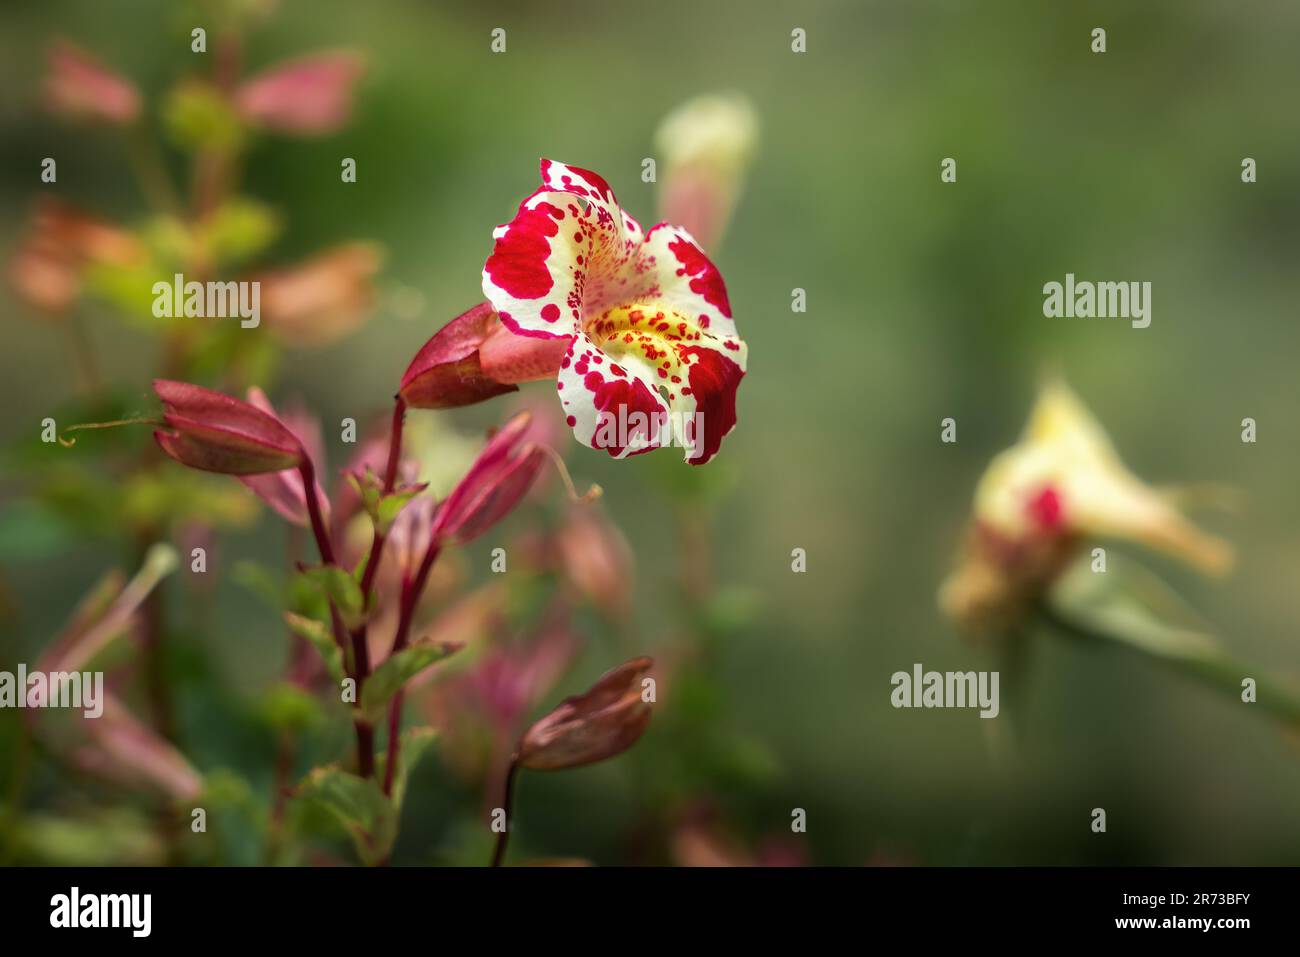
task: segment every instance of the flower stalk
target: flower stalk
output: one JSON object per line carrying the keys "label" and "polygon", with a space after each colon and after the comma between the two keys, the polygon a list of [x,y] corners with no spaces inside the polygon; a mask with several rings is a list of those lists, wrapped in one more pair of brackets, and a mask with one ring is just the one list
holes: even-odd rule
{"label": "flower stalk", "polygon": [[1241,700],[1244,678],[1255,680],[1256,702],[1260,709],[1286,724],[1300,727],[1300,692],[1267,678],[1259,669],[1250,668],[1226,652],[1209,637],[1195,632],[1171,629],[1145,634],[1139,629],[1119,627],[1116,623],[1105,623],[1101,617],[1075,613],[1044,601],[1037,608],[1039,620],[1057,633],[1069,638],[1120,646],[1180,672],[1232,699]]}
{"label": "flower stalk", "polygon": [[513,804],[515,782],[519,768],[518,755],[512,757],[506,776],[503,801],[503,808],[505,816],[505,827],[497,836],[491,867],[499,867],[503,864],[510,832],[512,828]]}

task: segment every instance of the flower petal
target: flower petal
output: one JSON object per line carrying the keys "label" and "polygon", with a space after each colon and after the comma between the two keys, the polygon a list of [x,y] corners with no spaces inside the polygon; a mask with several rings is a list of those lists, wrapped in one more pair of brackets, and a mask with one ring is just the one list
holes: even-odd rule
{"label": "flower petal", "polygon": [[677,442],[687,449],[686,460],[695,465],[707,463],[718,451],[723,439],[736,425],[736,392],[745,373],[747,350],[742,340],[730,338],[720,340],[705,336],[693,344],[678,346],[676,350],[682,364],[685,382],[674,402],[674,424],[678,431]]}
{"label": "flower petal", "polygon": [[643,237],[640,225],[620,208],[615,195],[603,178],[592,172],[542,159],[543,187],[523,201],[514,220],[494,230],[495,245],[483,271],[483,292],[500,314],[502,322],[517,334],[547,338],[570,335],[585,317],[626,299],[633,277],[630,262]]}
{"label": "flower petal", "polygon": [[719,272],[690,234],[680,227],[661,223],[650,230],[638,257],[642,265],[638,272],[655,278],[656,288],[640,294],[641,301],[651,301],[665,305],[690,318],[705,332],[722,336],[735,336],[737,332],[725,284]]}
{"label": "flower petal", "polygon": [[510,384],[554,378],[571,341],[569,336],[552,339],[543,339],[515,334],[499,322],[479,347],[479,359],[482,373],[495,382]]}
{"label": "flower petal", "polygon": [[590,242],[581,222],[582,212],[575,202],[563,194],[542,190],[531,195],[522,203],[513,221],[494,229],[494,248],[483,269],[482,290],[505,324],[514,334],[544,338],[571,335],[580,315]]}
{"label": "flower petal", "polygon": [[[704,332],[688,318],[671,310],[634,307],[610,309],[580,338],[588,344],[588,362],[582,362],[583,350],[574,348],[570,365],[561,369],[560,384],[561,401],[579,440],[592,447],[608,449],[617,457],[675,442],[687,450],[687,461],[702,465],[715,455],[723,438],[735,425],[735,394],[746,367],[745,343],[733,337],[719,339]],[[665,414],[670,431],[656,432],[656,411]],[[639,411],[652,423],[640,430],[630,416]],[[607,419],[616,420],[619,439],[612,444]],[[635,382],[621,385],[625,377]]]}
{"label": "flower petal", "polygon": [[[672,431],[668,425],[669,403],[658,391],[656,368],[647,355],[629,351],[617,361],[608,357],[585,332],[577,334],[561,366],[557,386],[567,421],[579,442],[591,448],[603,449],[616,459],[651,450],[672,442]],[[653,344],[647,344],[646,353],[656,349]]]}

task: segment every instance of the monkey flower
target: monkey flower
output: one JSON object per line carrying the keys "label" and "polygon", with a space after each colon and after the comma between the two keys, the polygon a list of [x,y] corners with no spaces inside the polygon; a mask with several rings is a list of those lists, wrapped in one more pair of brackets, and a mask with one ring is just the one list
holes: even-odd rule
{"label": "monkey flower", "polygon": [[738,337],[722,276],[686,230],[662,223],[645,232],[621,207],[607,182],[593,172],[542,159],[542,186],[522,202],[513,220],[494,230],[495,246],[483,269],[483,291],[506,328],[516,335],[545,341],[567,339],[568,345],[559,367],[557,386],[567,422],[580,442],[619,458],[677,442],[686,448],[687,461],[700,465],[712,458],[736,422],[735,397],[745,370],[746,346]]}
{"label": "monkey flower", "polygon": [[951,616],[978,629],[1013,621],[1067,565],[1085,540],[1101,538],[1128,540],[1182,559],[1207,574],[1221,574],[1233,561],[1230,545],[1201,531],[1184,517],[1167,495],[1145,484],[1124,467],[1103,429],[1064,383],[1053,381],[1041,390],[1021,442],[995,458],[978,484],[975,497],[973,526],[965,560],[941,590],[941,603]]}

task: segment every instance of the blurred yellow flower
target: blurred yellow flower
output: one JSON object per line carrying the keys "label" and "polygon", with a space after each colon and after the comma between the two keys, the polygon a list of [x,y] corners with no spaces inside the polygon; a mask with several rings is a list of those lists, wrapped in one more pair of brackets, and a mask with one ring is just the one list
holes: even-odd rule
{"label": "blurred yellow flower", "polygon": [[941,589],[941,604],[949,615],[976,628],[1012,621],[1071,560],[1084,539],[1109,538],[1131,541],[1182,559],[1207,574],[1222,574],[1232,565],[1232,549],[1227,543],[1200,530],[1183,516],[1168,494],[1148,486],[1124,467],[1102,427],[1064,383],[1053,379],[1042,388],[1022,438],[1015,446],[995,457],[976,487],[972,533],[963,562]]}

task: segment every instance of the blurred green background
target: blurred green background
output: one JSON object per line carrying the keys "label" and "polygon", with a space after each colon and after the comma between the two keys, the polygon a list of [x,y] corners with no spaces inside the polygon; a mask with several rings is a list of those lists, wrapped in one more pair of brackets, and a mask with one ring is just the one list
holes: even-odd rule
{"label": "blurred green background", "polygon": [[[323,47],[358,47],[370,62],[349,128],[324,140],[262,139],[246,167],[247,192],[281,208],[287,224],[273,257],[286,263],[323,244],[371,237],[389,250],[384,281],[418,289],[424,304],[414,319],[385,311],[349,341],[287,357],[274,396],[304,395],[326,423],[383,412],[410,355],[447,319],[476,302],[491,231],[536,184],[540,155],[601,171],[634,217],[653,221],[656,195],[639,174],[660,117],[699,92],[741,90],[762,118],[762,143],[728,237],[716,254],[750,358],[735,430],[716,463],[728,488],[716,514],[719,584],[755,593],[762,612],[713,662],[737,729],[770,753],[770,771],[713,796],[742,835],[788,835],[791,808],[805,808],[814,862],[1292,864],[1300,859],[1300,767],[1294,741],[1265,719],[1120,652],[1041,637],[1023,702],[1023,755],[1011,769],[993,762],[976,712],[892,710],[889,676],[918,662],[938,670],[998,667],[938,614],[934,591],[952,563],[982,467],[1019,434],[1042,369],[1060,368],[1105,425],[1133,471],[1156,483],[1221,479],[1249,496],[1244,514],[1204,520],[1240,548],[1233,576],[1212,585],[1161,559],[1143,558],[1193,600],[1234,652],[1271,676],[1300,680],[1295,577],[1300,568],[1298,400],[1300,254],[1299,7],[1291,2],[892,3],[517,3],[288,1],[248,42],[250,67]],[[151,98],[193,65],[186,3],[6,2],[0,20],[0,246],[12,249],[31,201],[44,189],[110,217],[132,218],[141,207],[122,154],[105,136],[54,121],[37,107],[47,40],[65,35],[133,78]],[[535,851],[617,862],[639,798],[627,759],[576,773],[525,780],[521,840]],[[579,481],[597,481],[637,554],[638,632],[652,654],[679,555],[653,474],[671,452],[618,463],[577,447],[567,457]],[[98,540],[57,555],[9,539],[0,568],[8,600],[0,662],[32,661],[103,568],[125,561],[119,547]],[[40,420],[72,393],[65,344],[51,327],[27,320],[7,290],[0,294],[6,344],[0,355],[3,443],[35,443]],[[218,625],[199,635],[235,697],[271,682],[284,662],[284,630],[247,591],[222,583]],[[1072,271],[1081,279],[1151,281],[1153,324],[1043,318],[1042,287]],[[438,791],[433,762],[419,770],[395,862],[425,862],[448,838],[449,808],[476,798]],[[223,725],[197,701],[185,703],[194,763],[260,767],[270,745]],[[153,340],[105,315],[90,332],[112,381],[145,394],[155,361]],[[274,547],[284,532],[266,515],[256,533],[228,544],[230,559]],[[69,798],[51,776],[33,783],[31,800],[55,806]],[[467,430],[499,420],[492,403],[455,413]],[[613,663],[607,649],[583,661],[575,688]],[[38,183],[42,156],[59,158],[58,187]],[[340,157],[358,159],[358,183],[339,183]],[[1107,808],[1108,834],[1090,833],[1091,808]],[[1089,52],[1092,27],[1108,29],[1108,53]],[[941,158],[957,158],[958,183],[940,183]],[[940,444],[939,421],[957,419],[958,443]],[[1258,444],[1239,441],[1242,417],[1258,420]],[[489,52],[489,32],[506,27],[508,53]],[[794,26],[808,30],[808,53],[789,52]],[[792,288],[807,289],[808,313],[790,312]],[[1259,182],[1242,184],[1239,164],[1255,157]],[[807,573],[790,572],[793,547],[807,549]],[[332,466],[346,453],[330,427]]]}

